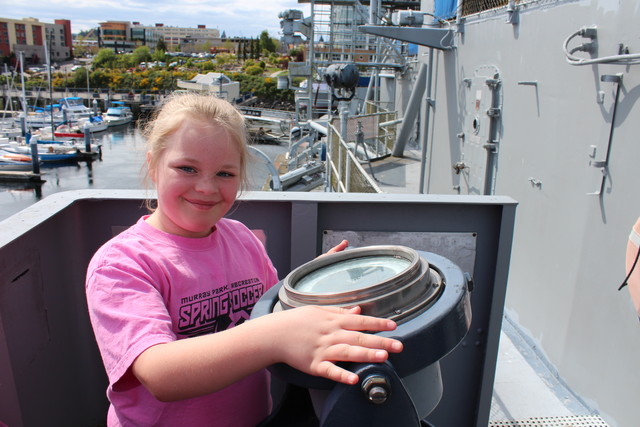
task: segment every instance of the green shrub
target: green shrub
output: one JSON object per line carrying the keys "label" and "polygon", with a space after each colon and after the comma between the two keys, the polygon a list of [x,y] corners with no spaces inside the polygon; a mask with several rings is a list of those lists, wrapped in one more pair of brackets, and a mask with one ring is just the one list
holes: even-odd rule
{"label": "green shrub", "polygon": [[255,76],[260,75],[262,74],[264,70],[258,65],[251,65],[245,69],[245,73]]}

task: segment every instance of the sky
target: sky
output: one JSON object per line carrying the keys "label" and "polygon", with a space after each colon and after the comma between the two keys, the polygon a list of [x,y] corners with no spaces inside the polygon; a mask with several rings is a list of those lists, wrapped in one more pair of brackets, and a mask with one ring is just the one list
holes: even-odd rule
{"label": "sky", "polygon": [[300,4],[295,0],[139,0],[0,0],[0,17],[12,19],[22,19],[28,17],[37,18],[40,22],[53,23],[55,19],[70,19],[73,34],[97,27],[99,22],[109,21],[120,21],[139,22],[143,25],[153,26],[157,23],[162,23],[166,26],[187,27],[194,28],[200,25],[224,31],[226,36],[257,37],[263,30],[267,30],[272,38],[280,38],[281,32],[278,14],[286,9],[295,9],[302,10],[305,17],[309,16],[309,3]]}

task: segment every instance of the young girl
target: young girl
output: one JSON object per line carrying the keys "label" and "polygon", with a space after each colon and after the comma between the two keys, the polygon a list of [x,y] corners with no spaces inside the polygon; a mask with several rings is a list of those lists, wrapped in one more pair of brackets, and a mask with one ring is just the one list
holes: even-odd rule
{"label": "young girl", "polygon": [[[253,304],[264,292],[278,281],[276,272],[259,240],[239,222],[224,218],[244,183],[247,157],[245,125],[242,117],[235,108],[225,101],[206,95],[185,94],[175,96],[165,103],[153,121],[146,127],[148,176],[157,188],[157,208],[100,248],[88,267],[86,287],[91,320],[109,379],[107,395],[111,404],[108,413],[108,426],[181,425],[256,426],[270,411],[269,380],[265,368],[274,363],[286,363],[306,373],[349,384],[358,383],[357,375],[337,366],[334,362],[384,362],[390,352],[401,352],[402,345],[399,341],[361,332],[394,330],[393,321],[359,315],[359,308],[350,309],[307,307],[279,312],[248,321]],[[331,251],[344,249],[345,242]]]}

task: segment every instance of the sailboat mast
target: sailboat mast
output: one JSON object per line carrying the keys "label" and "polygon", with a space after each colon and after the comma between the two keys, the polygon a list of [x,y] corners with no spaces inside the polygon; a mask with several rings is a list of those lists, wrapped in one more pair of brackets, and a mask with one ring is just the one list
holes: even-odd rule
{"label": "sailboat mast", "polygon": [[54,116],[53,105],[52,87],[51,74],[50,51],[49,47],[51,42],[52,33],[45,28],[45,41],[44,46],[46,63],[49,88],[50,102],[50,118],[52,138],[53,140],[55,130],[54,121],[53,114]]}
{"label": "sailboat mast", "polygon": [[28,112],[26,98],[26,94],[24,76],[24,51],[19,51],[20,64],[21,80],[22,96],[23,118],[21,122],[22,134],[25,135],[27,130],[27,122]]}

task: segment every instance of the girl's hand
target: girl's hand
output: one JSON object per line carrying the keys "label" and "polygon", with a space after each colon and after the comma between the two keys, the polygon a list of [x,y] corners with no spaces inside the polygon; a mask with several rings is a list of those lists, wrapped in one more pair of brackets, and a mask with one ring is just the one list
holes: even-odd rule
{"label": "girl's hand", "polygon": [[340,252],[347,248],[348,246],[348,241],[346,240],[342,240],[339,244],[332,248],[324,254],[322,255],[326,255],[335,253]]}
{"label": "girl's hand", "polygon": [[381,363],[387,360],[389,352],[398,353],[403,349],[402,343],[397,340],[361,332],[362,331],[390,331],[396,328],[396,323],[390,320],[360,315],[360,307],[348,309],[335,307],[324,307],[306,306],[273,314],[272,320],[284,322],[274,330],[282,331],[273,338],[274,351],[279,352],[281,361],[305,373],[330,379],[339,382],[352,385],[357,383],[359,379],[357,375],[336,365],[335,362]]}

